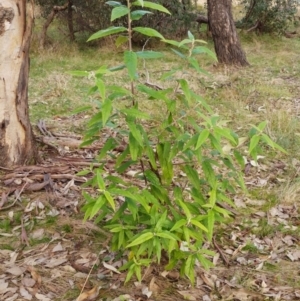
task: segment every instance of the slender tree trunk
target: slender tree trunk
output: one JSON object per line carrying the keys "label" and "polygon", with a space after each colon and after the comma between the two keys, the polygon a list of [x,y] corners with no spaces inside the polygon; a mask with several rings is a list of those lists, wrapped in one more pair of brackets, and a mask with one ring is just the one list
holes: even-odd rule
{"label": "slender tree trunk", "polygon": [[70,37],[70,40],[71,42],[75,40],[74,30],[73,25],[73,11],[72,7],[73,5],[73,1],[71,0],[69,0],[68,7],[68,25]]}
{"label": "slender tree trunk", "polygon": [[33,21],[33,8],[31,5],[31,14],[26,16],[26,0],[1,0],[0,7],[0,165],[7,167],[29,163],[34,163],[37,154],[32,131],[29,119],[28,100],[29,57],[29,50]]}
{"label": "slender tree trunk", "polygon": [[54,19],[55,17],[60,11],[65,10],[67,9],[69,5],[69,1],[68,1],[62,6],[54,6],[52,10],[48,16],[46,21],[43,27],[40,38],[40,48],[42,48],[42,50],[45,46],[46,37],[48,28]]}
{"label": "slender tree trunk", "polygon": [[214,41],[215,49],[219,63],[230,65],[246,66],[250,64],[247,61],[246,56],[241,46],[237,33],[233,18],[231,9],[232,5],[232,0],[208,0],[208,15],[209,25],[212,35]]}

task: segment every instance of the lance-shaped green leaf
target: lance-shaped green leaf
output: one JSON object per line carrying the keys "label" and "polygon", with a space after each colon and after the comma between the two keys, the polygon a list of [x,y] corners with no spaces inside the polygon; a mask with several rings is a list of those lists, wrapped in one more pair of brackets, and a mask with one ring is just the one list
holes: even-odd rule
{"label": "lance-shaped green leaf", "polygon": [[128,36],[127,36],[122,35],[118,36],[115,42],[116,47],[119,47],[125,43],[128,42]]}
{"label": "lance-shaped green leaf", "polygon": [[70,113],[73,115],[87,111],[93,108],[91,107],[93,106],[88,105],[86,106],[82,106],[78,108],[77,108]]}
{"label": "lance-shaped green leaf", "polygon": [[131,51],[125,51],[124,54],[124,60],[126,67],[127,67],[129,76],[132,81],[137,78],[137,56],[135,52]]}
{"label": "lance-shaped green leaf", "polygon": [[174,234],[169,232],[170,231],[161,231],[159,232],[158,232],[155,234],[156,236],[164,238],[175,241],[180,239],[175,235]]}
{"label": "lance-shaped green leaf", "polygon": [[167,214],[168,212],[166,209],[163,214],[161,216],[157,222],[155,226],[155,231],[160,231],[164,222],[165,222],[167,218]]}
{"label": "lance-shaped green leaf", "polygon": [[208,129],[204,129],[200,134],[197,141],[195,149],[197,150],[198,149],[204,144],[209,136],[210,133]]}
{"label": "lance-shaped green leaf", "polygon": [[154,51],[140,51],[136,52],[136,53],[139,58],[146,59],[156,59],[164,57],[164,54],[160,52]]}
{"label": "lance-shaped green leaf", "polygon": [[213,147],[214,148],[221,154],[223,154],[223,150],[220,143],[220,139],[214,135],[210,133],[209,137],[211,144]]}
{"label": "lance-shaped green leaf", "polygon": [[208,182],[212,188],[215,188],[216,186],[216,177],[213,169],[210,162],[208,160],[204,160],[202,163],[202,168],[205,174],[205,176]]}
{"label": "lance-shaped green leaf", "polygon": [[268,135],[264,134],[261,135],[261,140],[262,140],[266,143],[273,148],[277,149],[282,152],[286,154],[287,154],[286,150],[285,150],[279,145],[273,141],[271,139]]}
{"label": "lance-shaped green leaf", "polygon": [[155,99],[163,100],[167,102],[168,100],[167,96],[166,98],[166,93],[169,91],[156,91],[156,90],[151,88],[144,85],[138,85],[137,88],[140,92],[143,92],[147,94]]}
{"label": "lance-shaped green leaf", "polygon": [[189,39],[185,39],[181,41],[178,46],[179,47],[183,46],[183,45],[192,43],[193,42]]}
{"label": "lance-shaped green leaf", "polygon": [[139,0],[135,1],[135,4],[134,5],[138,6],[142,6],[143,8],[144,4],[144,0]]}
{"label": "lance-shaped green leaf", "polygon": [[194,55],[201,54],[207,54],[211,57],[216,60],[216,56],[214,52],[213,52],[209,49],[207,47],[201,46],[197,46],[192,50],[192,54]]}
{"label": "lance-shaped green leaf", "polygon": [[192,224],[198,228],[204,231],[204,232],[208,232],[208,229],[201,223],[195,219],[191,219],[190,223],[191,221],[191,225]]}
{"label": "lance-shaped green leaf", "polygon": [[98,169],[97,172],[97,180],[98,186],[101,190],[105,190],[105,183],[101,175],[101,171],[103,171]]}
{"label": "lance-shaped green leaf", "polygon": [[164,39],[164,38],[159,32],[154,29],[146,27],[137,27],[133,28],[133,31],[135,31],[147,36],[161,38],[159,39]]}
{"label": "lance-shaped green leaf", "polygon": [[124,242],[125,232],[124,230],[123,230],[119,232],[118,241],[118,248],[119,250],[122,246]]}
{"label": "lance-shaped green leaf", "polygon": [[111,115],[112,109],[112,100],[108,98],[106,99],[105,100],[102,105],[102,120],[103,126],[106,124]]}
{"label": "lance-shaped green leaf", "polygon": [[90,212],[90,215],[87,217],[91,219],[92,218],[96,215],[105,204],[106,202],[106,197],[105,199],[104,195],[100,195],[100,196],[95,203]]}
{"label": "lance-shaped green leaf", "polygon": [[224,217],[228,218],[230,217],[230,213],[232,212],[230,212],[225,209],[218,206],[214,206],[214,207],[213,209],[217,212],[223,215]]}
{"label": "lance-shaped green leaf", "polygon": [[140,131],[139,130],[136,125],[132,122],[129,122],[127,123],[129,128],[130,132],[135,139],[136,139],[140,146],[143,146],[143,138]]}
{"label": "lance-shaped green leaf", "polygon": [[87,40],[88,42],[93,40],[101,38],[106,36],[111,35],[118,33],[127,31],[127,28],[123,27],[109,27],[109,28],[102,30],[99,31],[95,33]]}
{"label": "lance-shaped green leaf", "polygon": [[105,4],[112,6],[113,7],[122,6],[122,3],[121,3],[117,1],[108,1],[104,3],[107,3]]}
{"label": "lance-shaped green leaf", "polygon": [[235,146],[237,146],[238,142],[238,138],[237,140],[233,132],[231,132],[231,130],[226,128],[214,127],[214,132],[219,135],[227,139]]}
{"label": "lance-shaped green leaf", "polygon": [[191,93],[190,89],[188,85],[188,82],[184,79],[180,79],[179,81],[181,88],[182,89],[188,103],[192,102],[191,101]]}
{"label": "lance-shaped green leaf", "polygon": [[190,182],[196,189],[200,191],[201,189],[201,183],[200,178],[198,173],[195,169],[188,165],[187,164],[184,168],[185,173],[186,173],[188,178]]}
{"label": "lance-shaped green leaf", "polygon": [[153,185],[157,187],[161,188],[161,184],[159,180],[159,179],[155,173],[148,169],[149,170],[145,170],[144,174],[147,180],[148,181]]}
{"label": "lance-shaped green leaf", "polygon": [[263,131],[267,124],[267,121],[264,121],[260,123],[257,127],[260,131]]}
{"label": "lance-shaped green leaf", "polygon": [[126,269],[128,269],[127,275],[125,281],[126,284],[132,277],[135,271],[136,266],[133,262],[132,264],[132,261],[129,261],[129,263],[131,263],[130,267],[128,268],[127,266]]}
{"label": "lance-shaped green leaf", "polygon": [[255,135],[251,138],[249,148],[249,152],[251,155],[258,144],[260,139],[260,136],[259,135]]}
{"label": "lance-shaped green leaf", "polygon": [[186,219],[182,219],[178,221],[177,221],[171,229],[170,231],[174,231],[182,227],[182,226],[187,224],[187,220]]}
{"label": "lance-shaped green leaf", "polygon": [[138,142],[135,138],[131,132],[130,131],[129,138],[129,148],[131,157],[133,161],[136,161],[138,157],[140,150],[140,146]]}
{"label": "lance-shaped green leaf", "polygon": [[171,14],[168,9],[167,9],[163,6],[159,4],[147,1],[135,1],[137,2],[133,2],[132,5],[140,6],[150,8],[154,10],[157,10],[171,15]]}
{"label": "lance-shaped green leaf", "polygon": [[160,263],[161,257],[161,253],[162,245],[160,239],[158,237],[154,237],[153,245],[155,246],[155,253],[157,260],[158,263]]}
{"label": "lance-shaped green leaf", "polygon": [[214,264],[203,256],[203,255],[198,253],[197,255],[196,253],[196,256],[199,261],[203,267],[207,270],[210,268],[214,267]]}
{"label": "lance-shaped green leaf", "polygon": [[106,199],[114,211],[116,210],[116,208],[114,200],[111,195],[108,191],[104,191],[104,194]]}
{"label": "lance-shaped green leaf", "polygon": [[119,71],[125,68],[126,67],[123,63],[122,65],[116,66],[109,68],[110,71],[114,72],[115,71]]}
{"label": "lance-shaped green leaf", "polygon": [[216,188],[213,188],[209,193],[209,203],[211,207],[214,207],[216,202],[216,197],[217,193],[216,192]]}
{"label": "lance-shaped green leaf", "polygon": [[151,117],[148,113],[140,111],[140,110],[133,108],[129,108],[131,109],[122,109],[119,111],[125,114],[130,117],[142,119],[151,119]]}
{"label": "lance-shaped green leaf", "polygon": [[173,169],[173,164],[170,162],[166,160],[164,160],[162,166],[162,178],[163,180],[166,185],[170,185],[173,179],[174,174]]}
{"label": "lance-shaped green leaf", "polygon": [[189,30],[188,33],[188,38],[193,41],[194,40],[195,40],[194,36]]}
{"label": "lance-shaped green leaf", "polygon": [[102,99],[103,101],[106,97],[106,88],[105,84],[102,79],[98,78],[96,81],[96,84],[99,92]]}
{"label": "lance-shaped green leaf", "polygon": [[197,59],[193,57],[189,57],[188,60],[188,61],[193,68],[200,73],[201,73],[201,72],[206,74],[207,72],[205,71],[201,68],[200,67]]}
{"label": "lance-shaped green leaf", "polygon": [[90,171],[92,170],[85,169],[87,170],[83,170],[81,171],[76,173],[77,176],[84,176],[92,172]]}
{"label": "lance-shaped green leaf", "polygon": [[75,70],[73,71],[68,71],[67,73],[74,76],[81,77],[85,77],[89,75],[89,72],[85,71]]}
{"label": "lance-shaped green leaf", "polygon": [[184,212],[186,216],[188,221],[190,221],[192,217],[191,213],[187,206],[183,201],[179,200],[178,201],[180,205],[180,206]]}
{"label": "lance-shaped green leaf", "polygon": [[213,210],[211,209],[208,210],[207,220],[208,236],[208,237],[210,241],[212,240],[214,224],[215,222],[215,215]]}
{"label": "lance-shaped green leaf", "polygon": [[144,15],[148,14],[152,14],[152,12],[144,10],[134,10],[136,11],[132,11],[130,14],[130,16],[132,21],[141,19]]}
{"label": "lance-shaped green leaf", "polygon": [[128,245],[127,244],[126,248],[129,248],[143,243],[153,238],[154,236],[155,235],[151,232],[148,232],[140,235]]}
{"label": "lance-shaped green leaf", "polygon": [[193,285],[195,281],[195,260],[194,255],[189,255],[186,260],[185,262],[184,269],[184,274],[188,277],[192,284]]}
{"label": "lance-shaped green leaf", "polygon": [[103,159],[107,154],[107,153],[113,149],[117,146],[117,143],[115,139],[111,137],[107,139],[98,156],[97,155],[97,160],[99,160],[99,161]]}
{"label": "lance-shaped green leaf", "polygon": [[[173,40],[165,39],[161,41],[163,41],[163,42],[174,46],[179,47],[180,42]],[[185,47],[186,49],[188,48],[186,47]]]}
{"label": "lance-shaped green leaf", "polygon": [[188,58],[182,53],[174,49],[171,49],[173,52],[183,59],[184,59]]}
{"label": "lance-shaped green leaf", "polygon": [[118,6],[113,9],[111,13],[111,22],[123,16],[128,14],[130,10],[129,11],[128,7],[121,5],[123,6]]}
{"label": "lance-shaped green leaf", "polygon": [[183,229],[184,240],[189,244],[190,244],[190,235],[189,228],[186,226],[185,226],[181,229]]}

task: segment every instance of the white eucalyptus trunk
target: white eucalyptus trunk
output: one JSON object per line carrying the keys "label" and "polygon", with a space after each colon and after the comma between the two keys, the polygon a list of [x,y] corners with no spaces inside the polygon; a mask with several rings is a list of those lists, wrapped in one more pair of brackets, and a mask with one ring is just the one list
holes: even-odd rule
{"label": "white eucalyptus trunk", "polygon": [[31,127],[29,119],[28,104],[28,88],[29,66],[29,49],[33,20],[33,13],[26,15],[26,0],[1,0],[0,3],[0,166],[9,167],[16,165],[26,164],[34,162],[36,157],[36,151]]}

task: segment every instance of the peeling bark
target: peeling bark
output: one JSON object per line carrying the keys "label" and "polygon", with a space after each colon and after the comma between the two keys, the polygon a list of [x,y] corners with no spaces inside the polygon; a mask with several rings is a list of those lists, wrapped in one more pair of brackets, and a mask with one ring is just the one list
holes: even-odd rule
{"label": "peeling bark", "polygon": [[215,49],[219,63],[230,65],[246,66],[250,64],[247,61],[246,56],[241,46],[237,33],[231,10],[232,6],[232,0],[208,0],[208,15],[209,27],[211,31],[212,35],[214,41]]}
{"label": "peeling bark", "polygon": [[33,10],[31,10],[31,14],[26,17],[26,0],[1,0],[0,9],[0,165],[6,167],[10,167],[14,165],[19,165],[36,162],[36,150],[32,130],[29,119],[28,108],[28,89],[29,67],[29,50],[33,21]]}

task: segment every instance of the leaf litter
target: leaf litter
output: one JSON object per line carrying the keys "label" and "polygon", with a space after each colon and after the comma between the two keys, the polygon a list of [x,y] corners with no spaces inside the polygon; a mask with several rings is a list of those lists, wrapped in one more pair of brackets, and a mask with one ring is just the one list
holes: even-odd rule
{"label": "leaf litter", "polygon": [[[229,225],[220,225],[210,246],[217,254],[212,258],[215,267],[208,271],[203,270],[200,265],[195,267],[197,273],[195,286],[191,287],[188,281],[179,277],[178,270],[165,271],[163,266],[152,266],[144,271],[142,283],[132,282],[124,286],[125,274],[118,271],[119,267],[126,262],[127,258],[109,250],[108,245],[110,235],[91,222],[82,222],[83,215],[79,212],[82,202],[80,185],[90,178],[92,173],[80,177],[76,174],[84,168],[91,168],[99,166],[92,161],[105,141],[101,141],[87,149],[78,149],[73,140],[70,147],[67,140],[59,138],[73,134],[55,135],[46,129],[46,123],[40,123],[43,134],[56,139],[55,144],[48,139],[43,153],[45,158],[41,164],[33,166],[23,166],[4,172],[1,177],[2,197],[0,203],[0,217],[3,222],[0,231],[0,300],[74,300],[78,301],[93,300],[139,300],[242,300],[294,300],[300,297],[300,262],[299,211],[296,203],[291,204],[283,203],[268,205],[264,199],[257,199],[247,196],[235,195],[234,200],[238,211],[231,209],[235,217]],[[271,191],[284,176],[286,165],[281,161],[273,162],[268,166],[261,160],[256,164],[250,163],[245,176],[247,186]],[[135,178],[141,171],[132,169],[126,172],[125,177]],[[112,162],[105,161],[106,170],[112,172]],[[71,138],[80,141],[81,137]]]}

